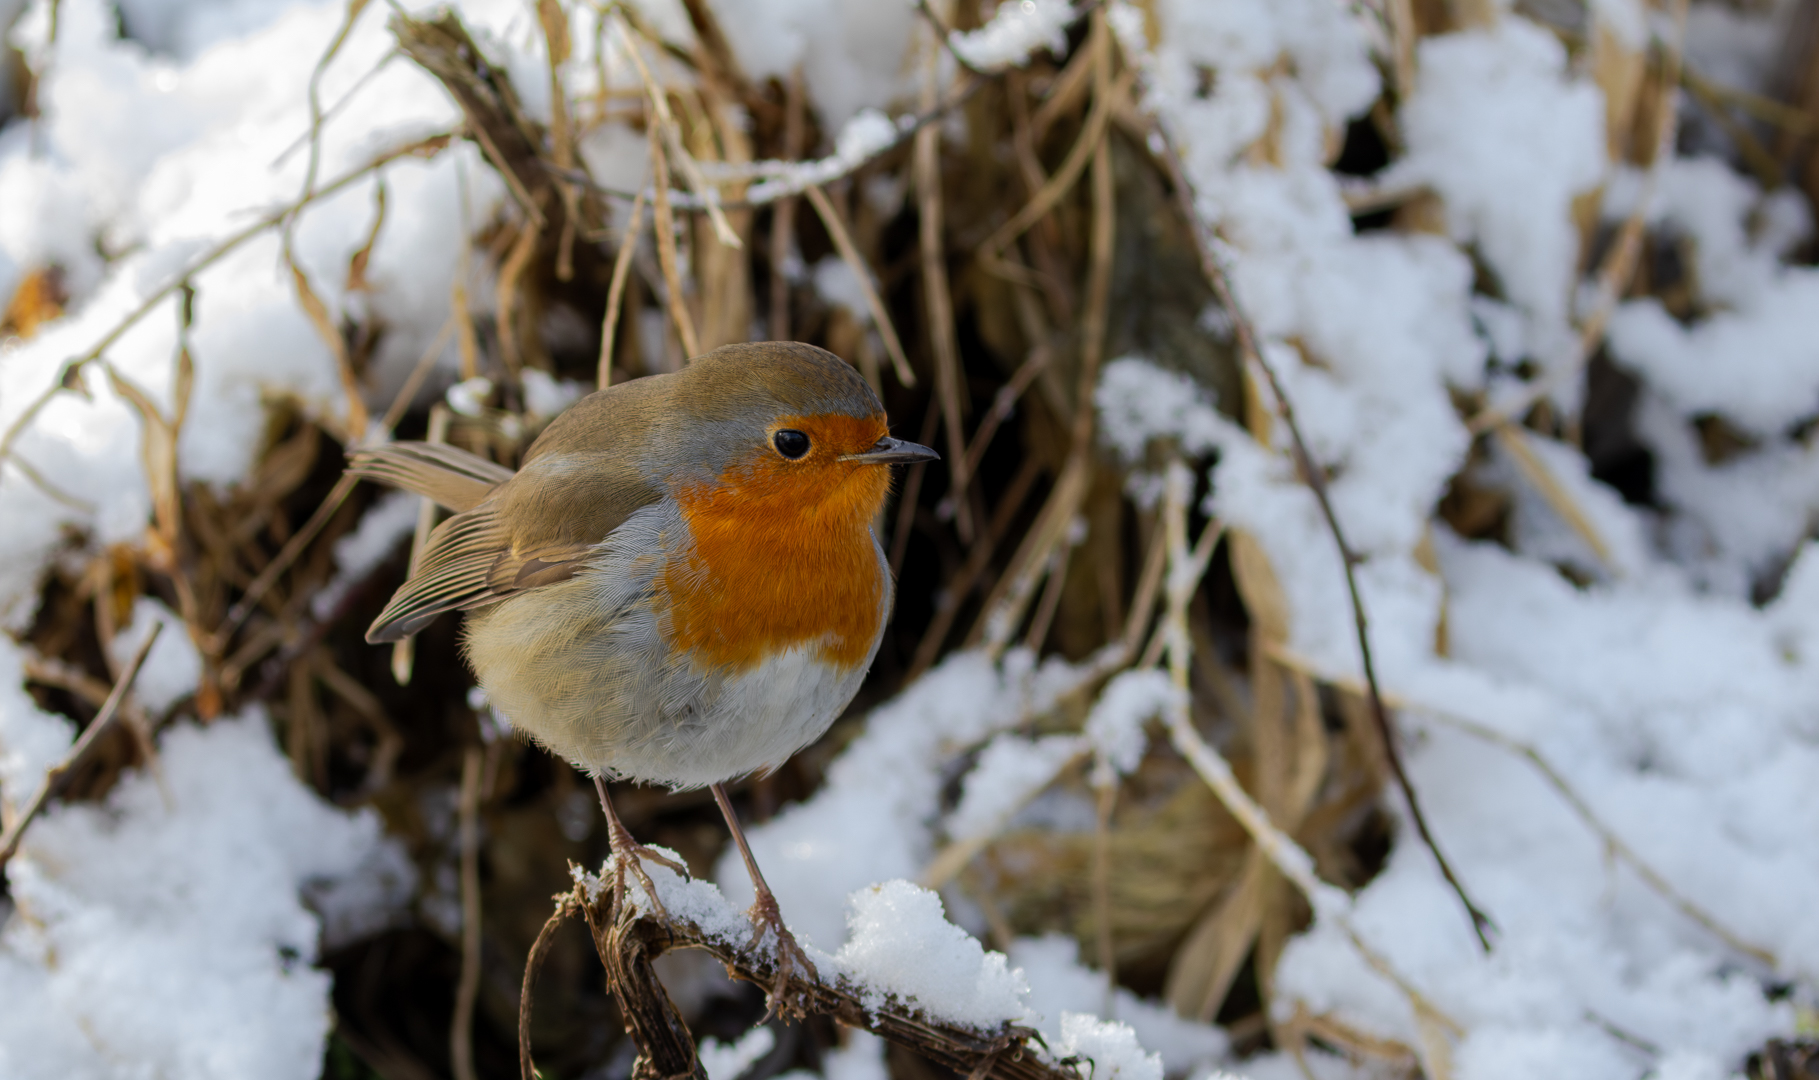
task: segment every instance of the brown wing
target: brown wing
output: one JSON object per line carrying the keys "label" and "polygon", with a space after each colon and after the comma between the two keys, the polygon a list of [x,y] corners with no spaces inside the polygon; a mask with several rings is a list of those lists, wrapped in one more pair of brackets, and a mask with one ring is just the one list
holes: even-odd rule
{"label": "brown wing", "polygon": [[[369,642],[395,641],[415,633],[443,612],[468,609],[569,578],[581,569],[592,550],[638,509],[665,496],[647,477],[638,453],[652,429],[652,401],[658,380],[638,380],[588,397],[555,422],[527,453],[525,466],[515,474],[471,454],[431,444],[398,444],[357,455],[359,474],[389,481],[461,510],[431,533],[415,572],[397,592],[366,634]],[[459,505],[481,482],[488,485],[477,500]],[[505,480],[487,482],[502,473]]]}
{"label": "brown wing", "polygon": [[358,451],[352,455],[348,471],[354,475],[398,487],[426,497],[451,510],[464,511],[475,507],[493,490],[513,475],[511,470],[464,450],[443,444],[416,442],[400,442]]}
{"label": "brown wing", "polygon": [[495,509],[483,506],[457,514],[444,522],[431,533],[416,571],[399,589],[366,633],[367,641],[374,643],[399,640],[415,633],[443,612],[465,608],[494,599],[489,575],[507,541]]}

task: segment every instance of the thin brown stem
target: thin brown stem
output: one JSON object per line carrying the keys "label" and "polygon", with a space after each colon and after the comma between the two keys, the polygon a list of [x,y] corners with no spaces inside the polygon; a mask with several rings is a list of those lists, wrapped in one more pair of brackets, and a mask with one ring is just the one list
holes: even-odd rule
{"label": "thin brown stem", "polygon": [[1361,560],[1349,543],[1334,509],[1323,470],[1313,460],[1290,398],[1278,375],[1259,350],[1248,316],[1239,306],[1207,225],[1198,213],[1193,192],[1167,129],[1158,123],[1152,145],[1161,148],[1157,156],[1171,182],[1178,207],[1195,240],[1203,273],[1231,322],[1244,360],[1265,378],[1290,437],[1293,454],[1300,475],[1314,497],[1341,557],[1372,718],[1382,741],[1387,762],[1409,808],[1417,832],[1434,857],[1443,876],[1463,904],[1482,948],[1489,953],[1496,924],[1470,897],[1433,835],[1405,769],[1382,694],[1370,643],[1369,624],[1355,570]]}
{"label": "thin brown stem", "polygon": [[615,260],[608,292],[606,310],[602,322],[602,341],[597,363],[597,389],[607,389],[612,383],[612,369],[617,331],[626,285],[642,227],[646,195],[641,190],[634,200]]}
{"label": "thin brown stem", "polygon": [[[924,302],[928,324],[928,332],[935,363],[936,387],[946,429],[950,477],[948,497],[953,507],[955,527],[963,543],[973,542],[973,521],[966,493],[968,482],[965,433],[962,424],[962,377],[950,284],[944,255],[939,129],[931,127],[917,132],[914,145],[914,177],[919,203],[919,241]],[[937,99],[935,53],[929,48],[923,64],[922,108],[931,108]]]}
{"label": "thin brown stem", "polygon": [[157,622],[118,679],[94,720],[86,727],[64,758],[49,770],[33,794],[0,836],[0,867],[4,867],[17,850],[25,830],[60,786],[66,776],[81,763],[90,749],[111,727],[132,684],[164,627],[164,622]]}
{"label": "thin brown stem", "polygon": [[650,132],[650,151],[654,180],[654,219],[660,267],[664,276],[667,304],[686,358],[691,359],[699,353],[699,340],[687,309],[679,267],[675,225],[668,194],[669,170],[662,139],[654,126]]}
{"label": "thin brown stem", "polygon": [[[769,247],[771,270],[768,329],[771,340],[790,340],[790,302],[791,284],[789,278],[790,259],[795,240],[797,202],[793,196],[779,200],[773,211]],[[802,72],[799,66],[785,83],[783,154],[785,160],[795,161],[803,151],[806,123],[806,97]]]}
{"label": "thin brown stem", "polygon": [[865,297],[868,309],[890,356],[898,380],[904,387],[914,387],[916,382],[897,332],[886,308],[873,283],[869,267],[858,250],[841,215],[820,187],[811,185],[804,192],[823,223],[838,252],[854,274]]}
{"label": "thin brown stem", "polygon": [[476,1080],[472,1035],[473,1015],[479,989],[482,939],[479,860],[478,810],[484,752],[479,746],[467,748],[464,755],[459,800],[460,891],[462,912],[462,958],[450,1034],[450,1055],[455,1080]]}

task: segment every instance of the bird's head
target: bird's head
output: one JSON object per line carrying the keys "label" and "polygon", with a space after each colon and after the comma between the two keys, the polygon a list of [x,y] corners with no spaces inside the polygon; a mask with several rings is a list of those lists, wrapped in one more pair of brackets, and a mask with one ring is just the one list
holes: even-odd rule
{"label": "bird's head", "polygon": [[684,502],[712,504],[750,517],[803,515],[845,521],[869,521],[881,506],[889,486],[889,465],[937,459],[935,451],[891,437],[884,410],[875,392],[851,366],[830,352],[800,343],[765,342],[724,346],[700,357],[679,373],[672,402],[682,427],[672,445],[681,459],[672,473]]}

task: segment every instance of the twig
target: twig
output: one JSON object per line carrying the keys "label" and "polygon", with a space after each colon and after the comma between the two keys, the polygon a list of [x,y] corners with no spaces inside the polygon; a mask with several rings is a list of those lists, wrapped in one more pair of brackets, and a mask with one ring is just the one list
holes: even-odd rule
{"label": "twig", "polygon": [[[535,5],[545,38],[551,111],[552,117],[549,132],[555,167],[565,171],[576,165],[572,124],[568,112],[568,96],[561,77],[561,67],[568,58],[570,49],[568,15],[558,0],[541,0]],[[553,176],[558,194],[564,206],[564,219],[559,233],[555,273],[558,281],[569,282],[574,276],[573,253],[577,227],[581,215],[580,194],[576,185]]]}
{"label": "twig", "polygon": [[[343,474],[302,528],[289,538],[279,552],[248,586],[211,636],[213,648],[218,652],[239,631],[266,594],[328,523],[352,490],[357,480],[349,474]],[[384,430],[389,433],[406,411],[456,324],[453,319],[465,318],[464,313],[455,313],[422,356],[384,414]]]}
{"label": "twig", "polygon": [[[772,215],[769,249],[771,279],[770,284],[768,334],[772,340],[790,340],[790,257],[795,246],[797,200],[793,196],[778,201]],[[802,70],[799,64],[785,82],[783,150],[786,160],[794,160],[801,155],[806,134],[806,95]]]}
{"label": "twig", "polygon": [[[810,161],[765,160],[740,163],[697,163],[708,182],[718,185],[748,182],[755,177],[769,178],[752,185],[743,198],[718,200],[717,205],[724,210],[754,209],[802,194],[811,185],[827,185],[851,175],[904,144],[925,127],[942,120],[972,99],[988,80],[971,79],[933,108],[895,120],[896,136],[860,158],[848,159],[836,155]],[[603,195],[629,201],[634,193],[605,186],[577,169],[562,173],[565,179]],[[680,211],[705,212],[707,203],[697,194],[671,188],[667,194],[672,207]],[[655,190],[646,188],[647,197],[655,199]]]}
{"label": "twig", "polygon": [[645,202],[644,192],[640,191],[633,203],[615,260],[609,287],[606,308],[602,323],[602,342],[597,363],[597,389],[607,389],[612,383],[612,368],[618,322],[625,289],[642,227]]}
{"label": "twig", "polygon": [[476,1080],[472,1034],[473,1014],[479,988],[482,938],[479,868],[478,806],[484,751],[478,746],[468,747],[464,755],[459,799],[460,890],[462,913],[462,959],[450,1032],[450,1054],[455,1080]]}
{"label": "twig", "polygon": [[1614,573],[1620,574],[1623,568],[1617,564],[1609,546],[1596,527],[1535,449],[1532,436],[1527,429],[1511,423],[1504,423],[1492,429],[1492,437],[1509,456],[1528,483],[1537,490],[1548,504],[1591,549],[1597,560]]}
{"label": "twig", "polygon": [[692,359],[699,351],[699,342],[683,296],[683,284],[679,272],[674,219],[671,213],[669,195],[669,171],[661,137],[653,124],[649,133],[650,154],[654,179],[654,220],[659,261],[665,280],[668,307],[686,357]]}
{"label": "twig", "polygon": [[455,329],[455,317],[451,316],[421,355],[381,420],[381,427],[387,432],[392,431],[401,420],[445,347]]}
{"label": "twig", "polygon": [[1111,827],[1118,791],[1117,774],[1108,767],[1103,769],[1103,782],[1095,775],[1095,821],[1092,864],[1092,896],[1093,918],[1099,966],[1107,981],[1104,1015],[1113,1015],[1111,995],[1116,984],[1116,956],[1112,922],[1112,842]]}
{"label": "twig", "polygon": [[1610,853],[1630,866],[1644,882],[1685,916],[1703,927],[1731,948],[1756,960],[1772,970],[1778,966],[1776,956],[1767,950],[1750,944],[1723,926],[1711,915],[1675,890],[1670,883],[1618,835],[1598,818],[1589,805],[1566,781],[1562,775],[1533,747],[1486,726],[1459,716],[1423,708],[1421,710],[1440,722],[1523,757],[1536,769],[1589,830],[1596,834]]}
{"label": "twig", "polygon": [[823,223],[838,252],[858,280],[872,318],[886,347],[900,384],[906,387],[916,387],[916,380],[889,313],[877,291],[868,266],[854,243],[842,217],[819,186],[809,185],[804,192]]}
{"label": "twig", "polygon": [[1053,209],[1072,188],[1087,167],[1104,136],[1113,109],[1112,100],[1114,95],[1130,85],[1134,73],[1127,70],[1114,87],[1112,94],[1096,98],[1079,136],[1060,167],[1049,178],[1044,187],[1009,220],[980,245],[978,256],[987,269],[1003,277],[1009,273],[1002,258],[1004,248]]}
{"label": "twig", "polygon": [[519,332],[518,299],[522,282],[539,245],[543,224],[538,218],[530,218],[520,224],[518,233],[506,257],[500,265],[495,291],[495,326],[501,360],[507,372],[515,379],[525,365],[526,356]]}
{"label": "twig", "polygon": [[[966,493],[970,476],[967,471],[966,436],[962,423],[962,377],[952,300],[943,247],[943,214],[939,129],[929,126],[915,136],[913,170],[919,205],[919,243],[924,303],[931,349],[934,355],[936,391],[940,402],[948,450],[949,490],[947,497],[953,507],[955,528],[963,544],[973,541],[973,521]],[[930,109],[938,98],[936,52],[924,47],[921,107]]]}
{"label": "twig", "polygon": [[915,0],[915,8],[929,23],[937,39],[960,67],[972,74],[983,76],[990,74],[976,67],[962,55],[953,42],[953,32],[947,23],[933,8],[928,0]]}
{"label": "twig", "polygon": [[[611,909],[612,889],[572,866],[579,883],[566,899],[583,912],[630,1032],[641,1052],[633,1076],[701,1076],[690,1033],[649,965],[662,952],[690,948],[702,950],[725,964],[731,975],[767,988],[777,982],[773,951],[713,935],[685,917],[651,911],[648,899],[633,891],[615,916]],[[1053,1063],[1035,1046],[1033,1030],[1008,1023],[988,1031],[930,1019],[902,1001],[844,978],[824,982],[790,973],[783,993],[810,1014],[826,1015],[850,1027],[864,1029],[911,1050],[954,1074],[973,1077],[984,1067],[1001,1080],[1081,1080],[1081,1075],[1066,1065]],[[674,880],[667,870],[653,869],[665,881]]]}
{"label": "twig", "polygon": [[[1011,640],[1032,592],[1058,543],[1063,542],[1091,482],[1091,459],[1095,412],[1091,405],[1103,341],[1109,295],[1112,249],[1115,238],[1115,196],[1104,118],[1110,112],[1112,100],[1123,93],[1131,72],[1114,81],[1111,75],[1111,36],[1102,11],[1093,12],[1094,110],[1069,159],[1083,162],[1069,174],[1066,164],[1039,196],[993,237],[1002,247],[1042,215],[1029,210],[1044,202],[1052,206],[1090,160],[1093,164],[1093,228],[1090,242],[1089,309],[1082,318],[1082,350],[1069,454],[1036,526],[1032,528],[989,600],[972,637],[983,641],[989,654],[996,656]],[[1005,266],[987,242],[980,255],[982,262],[995,259],[1000,267]],[[1094,134],[1093,114],[1101,117]],[[1008,227],[1023,222],[1014,232]]]}
{"label": "twig", "polygon": [[93,514],[98,508],[96,504],[66,491],[45,476],[28,459],[15,452],[8,457],[0,460],[0,465],[10,465],[48,497],[80,513]]}
{"label": "twig", "polygon": [[1053,357],[1053,349],[1045,342],[1039,342],[1005,384],[996,393],[991,407],[981,419],[966,452],[967,475],[975,475],[987,448],[1004,420],[1009,419],[1017,402],[1028,387],[1049,365]]}
{"label": "twig", "polygon": [[1792,135],[1804,135],[1819,128],[1819,118],[1808,110],[1707,78],[1682,57],[1680,75],[1682,84],[1704,97],[1732,104],[1759,120],[1780,128]]}
{"label": "twig", "polygon": [[[310,122],[306,137],[309,150],[301,201],[307,201],[313,192],[320,161],[321,128],[326,118],[320,103],[320,83],[328,68],[346,41],[360,15],[370,0],[347,0],[344,16],[336,34],[313,68],[307,89],[307,100]],[[297,221],[294,215],[287,223],[285,245],[288,256],[290,245],[290,235]]]}
{"label": "twig", "polygon": [[386,54],[333,104],[321,112],[319,120],[312,122],[310,129],[296,139],[271,162],[271,167],[277,169],[295,152],[308,146],[317,135],[320,124],[338,115],[341,110],[353,101],[358,94],[394,60],[404,55],[395,49]]}
{"label": "twig", "polygon": [[1372,715],[1392,771],[1407,803],[1418,833],[1434,856],[1442,874],[1463,904],[1482,948],[1488,953],[1495,922],[1472,900],[1433,837],[1405,768],[1382,697],[1370,645],[1368,621],[1355,571],[1361,559],[1347,541],[1331,501],[1324,474],[1309,452],[1291,401],[1274,368],[1261,353],[1247,315],[1239,306],[1207,225],[1197,211],[1194,194],[1165,125],[1156,124],[1150,146],[1170,179],[1179,209],[1193,236],[1204,274],[1233,325],[1242,357],[1264,375],[1289,434],[1298,471],[1317,503],[1341,557]]}
{"label": "twig", "polygon": [[70,771],[80,765],[90,748],[112,725],[131,686],[165,625],[161,620],[154,626],[117,680],[97,715],[83,731],[63,759],[49,769],[33,794],[0,837],[0,869],[17,853],[24,830],[39,813]]}

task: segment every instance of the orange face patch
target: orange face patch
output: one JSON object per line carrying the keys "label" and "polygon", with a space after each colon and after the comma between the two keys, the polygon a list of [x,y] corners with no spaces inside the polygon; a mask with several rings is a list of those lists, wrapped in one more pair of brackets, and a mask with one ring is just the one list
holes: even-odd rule
{"label": "orange face patch", "polygon": [[820,660],[846,669],[865,663],[886,599],[870,529],[889,489],[889,467],[839,460],[844,455],[864,452],[889,432],[882,416],[862,418],[826,415],[779,417],[766,435],[790,428],[809,435],[810,451],[792,462],[767,445],[727,469],[714,484],[687,489],[677,496],[694,541],[694,552],[665,569],[671,647],[688,650],[700,664],[747,670],[778,650],[814,643]]}

